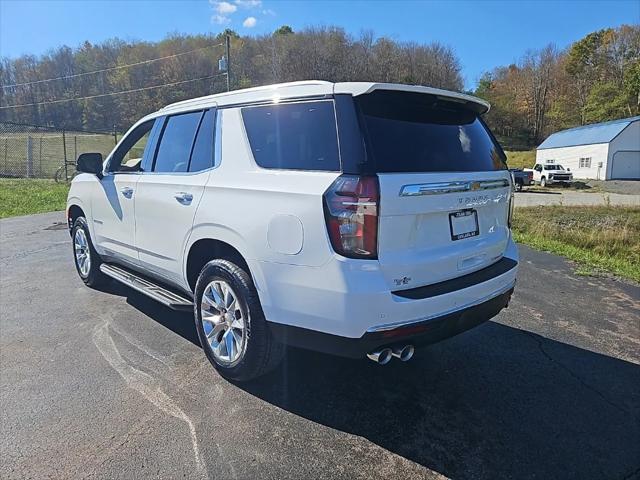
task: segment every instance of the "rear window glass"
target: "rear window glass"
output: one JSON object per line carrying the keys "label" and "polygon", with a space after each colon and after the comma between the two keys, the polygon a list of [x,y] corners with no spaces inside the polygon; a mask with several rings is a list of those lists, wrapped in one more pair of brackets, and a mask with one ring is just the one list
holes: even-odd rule
{"label": "rear window glass", "polygon": [[338,171],[340,167],[333,101],[321,101],[287,104],[281,104],[242,108],[242,114],[248,138],[256,163],[262,168],[328,171]]}
{"label": "rear window glass", "polygon": [[503,170],[507,168],[503,153],[475,112],[459,104],[433,95],[409,92],[390,92],[379,91],[355,98],[363,117],[365,135],[368,141],[368,155],[373,158],[377,172],[454,172]]}

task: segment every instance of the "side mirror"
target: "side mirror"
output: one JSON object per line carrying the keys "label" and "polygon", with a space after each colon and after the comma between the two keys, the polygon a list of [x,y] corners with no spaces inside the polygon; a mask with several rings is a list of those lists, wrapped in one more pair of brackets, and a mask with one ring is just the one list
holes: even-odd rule
{"label": "side mirror", "polygon": [[103,163],[103,158],[101,153],[84,153],[79,155],[76,165],[77,171],[80,172],[93,174],[102,179]]}
{"label": "side mirror", "polygon": [[567,168],[567,171],[570,171],[570,168]]}

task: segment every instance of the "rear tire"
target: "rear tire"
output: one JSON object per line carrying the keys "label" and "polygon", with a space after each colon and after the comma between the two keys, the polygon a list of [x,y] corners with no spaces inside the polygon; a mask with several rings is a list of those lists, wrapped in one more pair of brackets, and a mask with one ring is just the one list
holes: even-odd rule
{"label": "rear tire", "polygon": [[256,289],[248,272],[230,261],[217,259],[209,262],[204,266],[196,282],[194,301],[194,312],[196,327],[200,342],[207,357],[216,370],[224,377],[237,381],[247,381],[263,375],[276,367],[284,356],[285,346],[274,339],[265,320]]}
{"label": "rear tire", "polygon": [[74,221],[72,232],[72,241],[74,257],[74,262],[77,272],[84,283],[88,286],[94,288],[104,283],[107,277],[100,271],[100,266],[102,262],[92,243],[87,223],[85,218],[81,216]]}

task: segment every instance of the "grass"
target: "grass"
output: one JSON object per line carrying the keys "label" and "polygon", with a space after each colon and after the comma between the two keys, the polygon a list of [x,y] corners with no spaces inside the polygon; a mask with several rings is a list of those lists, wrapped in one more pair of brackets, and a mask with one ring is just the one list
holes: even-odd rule
{"label": "grass", "polygon": [[509,168],[533,168],[536,160],[536,150],[531,150],[529,151],[506,151],[507,159],[507,163]]}
{"label": "grass", "polygon": [[0,178],[0,218],[41,213],[65,209],[69,184],[56,183],[52,180],[26,179],[6,179]]}
{"label": "grass", "polygon": [[574,207],[546,206],[521,208],[515,209],[513,227],[514,237],[517,241],[537,249],[559,254],[578,263],[577,274],[589,275],[612,274],[640,283],[640,207]]}

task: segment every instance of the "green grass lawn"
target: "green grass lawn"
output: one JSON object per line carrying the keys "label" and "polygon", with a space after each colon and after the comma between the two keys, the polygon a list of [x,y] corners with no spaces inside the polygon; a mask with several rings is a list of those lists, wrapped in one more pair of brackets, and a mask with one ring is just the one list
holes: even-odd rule
{"label": "green grass lawn", "polygon": [[0,218],[41,213],[65,209],[67,196],[69,185],[62,183],[56,183],[52,180],[30,179],[12,179],[0,178]]}
{"label": "green grass lawn", "polygon": [[507,163],[509,168],[533,168],[536,158],[536,150],[531,150],[529,151],[506,151],[507,159]]}
{"label": "green grass lawn", "polygon": [[574,207],[546,206],[540,207],[517,208],[514,213],[513,231],[515,240],[534,248],[558,254],[577,262],[580,266],[578,273],[595,275],[605,273],[611,273],[640,283],[640,207]]}

